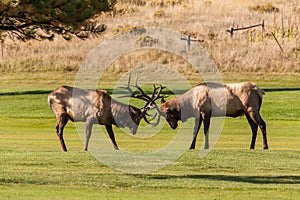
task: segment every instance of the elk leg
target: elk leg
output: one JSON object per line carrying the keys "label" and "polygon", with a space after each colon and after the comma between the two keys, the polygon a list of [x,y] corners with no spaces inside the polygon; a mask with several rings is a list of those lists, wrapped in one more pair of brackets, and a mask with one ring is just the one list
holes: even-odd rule
{"label": "elk leg", "polygon": [[105,125],[107,131],[112,142],[116,151],[117,150],[119,149],[115,140],[114,133],[112,127],[112,125]]}
{"label": "elk leg", "polygon": [[68,121],[68,116],[66,114],[62,114],[59,118],[58,116],[58,121],[56,127],[56,132],[59,139],[62,151],[66,152],[67,150],[64,140],[63,135],[63,130]]}
{"label": "elk leg", "polygon": [[204,128],[205,144],[204,149],[209,149],[209,130],[210,122],[211,114],[209,113],[205,113],[207,114],[204,114],[203,118]]}
{"label": "elk leg", "polygon": [[263,147],[264,149],[268,149],[267,137],[266,130],[266,124],[265,122],[261,117],[259,113],[260,112],[249,112],[249,115],[253,121],[257,124],[260,129],[262,133],[263,139]]}
{"label": "elk leg", "polygon": [[86,123],[86,139],[84,147],[84,151],[87,151],[88,150],[88,146],[89,142],[92,132],[93,122],[92,124],[91,120],[87,120]]}
{"label": "elk leg", "polygon": [[255,147],[255,145],[257,134],[258,125],[254,122],[248,114],[246,114],[246,117],[251,128],[252,132],[252,138],[251,142],[250,149],[254,149]]}
{"label": "elk leg", "polygon": [[263,138],[263,147],[264,149],[268,149],[267,137],[266,128],[266,124],[264,120],[262,119],[260,115],[259,116],[259,124],[258,124],[261,130]]}
{"label": "elk leg", "polygon": [[195,117],[195,123],[193,133],[193,139],[191,144],[190,149],[195,149],[196,141],[199,130],[201,126],[202,121],[202,117],[201,115],[197,117]]}

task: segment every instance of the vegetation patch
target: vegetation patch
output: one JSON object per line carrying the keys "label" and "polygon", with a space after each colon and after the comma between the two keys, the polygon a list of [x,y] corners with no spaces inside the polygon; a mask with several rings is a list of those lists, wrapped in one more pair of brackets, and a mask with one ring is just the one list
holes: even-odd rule
{"label": "vegetation patch", "polygon": [[268,3],[266,4],[258,5],[250,7],[250,11],[251,10],[259,12],[274,13],[275,11],[275,13],[279,12],[279,8],[275,7],[272,3]]}

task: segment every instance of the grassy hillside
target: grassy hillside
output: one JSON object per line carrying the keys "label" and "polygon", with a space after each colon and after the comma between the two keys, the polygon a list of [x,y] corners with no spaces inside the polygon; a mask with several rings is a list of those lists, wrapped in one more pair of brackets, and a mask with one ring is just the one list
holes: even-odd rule
{"label": "grassy hillside", "polygon": [[[54,42],[44,41],[29,41],[25,43],[6,39],[3,45],[3,56],[1,57],[0,68],[1,72],[26,72],[49,71],[76,71],[89,52],[101,42],[121,32],[129,30],[135,27],[164,27],[179,32],[183,35],[190,34],[193,39],[197,39],[212,57],[221,72],[264,72],[296,73],[300,71],[299,55],[300,51],[299,42],[300,38],[299,34],[300,6],[298,0],[285,1],[281,0],[265,1],[247,1],[233,0],[221,1],[199,0],[145,0],[139,1],[121,0],[116,4],[114,12],[100,15],[97,20],[108,25],[108,30],[99,36],[86,41],[75,39],[68,41],[58,38]],[[243,27],[261,23],[264,19],[265,27],[264,31],[259,27],[234,33],[232,39],[227,31],[232,27]],[[272,34],[276,36],[284,51],[282,53]]]}

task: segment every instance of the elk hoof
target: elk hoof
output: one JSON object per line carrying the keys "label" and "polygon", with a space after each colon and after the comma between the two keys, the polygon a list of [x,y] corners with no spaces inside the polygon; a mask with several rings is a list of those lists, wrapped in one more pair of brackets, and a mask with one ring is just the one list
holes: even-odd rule
{"label": "elk hoof", "polygon": [[68,149],[64,148],[63,147],[62,152],[67,152],[67,150]]}
{"label": "elk hoof", "polygon": [[264,149],[267,150],[268,148],[268,146],[264,146],[263,150]]}
{"label": "elk hoof", "polygon": [[116,150],[119,150],[118,146],[114,146],[115,151]]}

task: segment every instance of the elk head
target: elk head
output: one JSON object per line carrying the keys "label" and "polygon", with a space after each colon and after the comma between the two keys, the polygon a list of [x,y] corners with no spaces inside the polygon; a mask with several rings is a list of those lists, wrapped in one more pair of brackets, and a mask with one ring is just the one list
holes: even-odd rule
{"label": "elk head", "polygon": [[174,98],[167,101],[168,102],[163,102],[161,106],[161,111],[160,111],[162,115],[166,118],[166,120],[172,129],[176,129],[178,125],[178,121],[181,120],[181,111],[179,103],[177,98]]}

